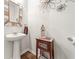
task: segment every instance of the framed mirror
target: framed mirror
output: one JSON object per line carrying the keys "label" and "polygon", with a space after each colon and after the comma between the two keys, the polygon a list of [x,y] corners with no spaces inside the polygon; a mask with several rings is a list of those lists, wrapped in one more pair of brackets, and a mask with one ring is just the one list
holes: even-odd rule
{"label": "framed mirror", "polygon": [[9,15],[6,15],[6,8],[4,7],[5,12],[4,10],[4,16],[7,16],[8,18],[8,20],[4,18],[5,21],[4,24],[8,24],[8,26],[18,26],[16,25],[22,26],[23,13],[23,7],[18,4],[14,2],[9,0],[8,3],[7,7],[8,5],[7,11],[8,9],[7,14]]}
{"label": "framed mirror", "polygon": [[10,22],[15,22],[16,24],[19,19],[19,5],[13,2],[14,1],[9,1],[9,18]]}

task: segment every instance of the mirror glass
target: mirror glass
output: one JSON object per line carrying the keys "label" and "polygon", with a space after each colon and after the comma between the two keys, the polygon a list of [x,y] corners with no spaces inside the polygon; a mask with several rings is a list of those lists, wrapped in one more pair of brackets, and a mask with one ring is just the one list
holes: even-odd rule
{"label": "mirror glass", "polygon": [[19,5],[11,1],[9,1],[9,11],[10,19],[9,17],[10,22],[17,22],[19,19]]}

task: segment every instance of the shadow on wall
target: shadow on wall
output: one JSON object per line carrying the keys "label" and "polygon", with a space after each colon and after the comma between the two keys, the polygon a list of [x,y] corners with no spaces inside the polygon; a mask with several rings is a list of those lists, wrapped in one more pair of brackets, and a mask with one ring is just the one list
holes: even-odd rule
{"label": "shadow on wall", "polygon": [[30,45],[29,49],[31,50],[32,49],[31,42],[31,37],[30,30],[28,31],[29,39],[29,45]]}
{"label": "shadow on wall", "polygon": [[55,59],[68,59],[66,54],[65,53],[62,49],[60,45],[55,41],[54,44],[54,53],[55,57],[54,55]]}
{"label": "shadow on wall", "polygon": [[[51,32],[49,34],[50,36],[55,38],[55,44],[54,42],[55,50],[54,48],[55,52],[55,59],[74,59],[74,55],[75,57],[74,53],[75,55],[74,50],[74,46],[67,40],[67,36],[70,36],[70,34],[69,34],[65,31],[59,28],[52,27],[50,27],[49,31]],[[53,32],[52,30],[53,28]]]}

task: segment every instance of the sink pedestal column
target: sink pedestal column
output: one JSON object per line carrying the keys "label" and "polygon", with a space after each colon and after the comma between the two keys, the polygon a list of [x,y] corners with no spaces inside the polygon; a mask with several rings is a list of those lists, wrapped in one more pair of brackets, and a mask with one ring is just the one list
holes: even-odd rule
{"label": "sink pedestal column", "polygon": [[14,41],[13,53],[13,59],[20,59],[20,40],[15,40],[17,41]]}

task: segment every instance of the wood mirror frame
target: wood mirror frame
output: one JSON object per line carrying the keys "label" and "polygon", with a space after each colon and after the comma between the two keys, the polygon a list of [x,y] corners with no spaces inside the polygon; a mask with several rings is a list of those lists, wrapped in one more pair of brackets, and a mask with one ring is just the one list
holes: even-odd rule
{"label": "wood mirror frame", "polygon": [[[4,25],[8,24],[10,24],[12,26],[18,26],[16,25],[22,26],[21,21],[22,23],[23,15],[24,14],[20,15],[22,11],[23,14],[23,10],[24,9],[20,8],[20,5],[19,5],[14,2],[9,0],[8,2],[7,0],[7,4],[8,8],[7,9],[8,11],[5,10],[5,6],[4,9],[4,16],[7,16],[8,17],[7,21],[4,17],[5,23],[4,21]],[[18,18],[17,22],[12,22],[10,18],[11,14],[10,16],[10,2],[14,3],[15,4],[19,7],[19,11],[18,13],[19,15],[18,14]],[[21,11],[21,12],[20,13],[20,11]],[[10,25],[8,25],[8,26],[9,26]]]}

